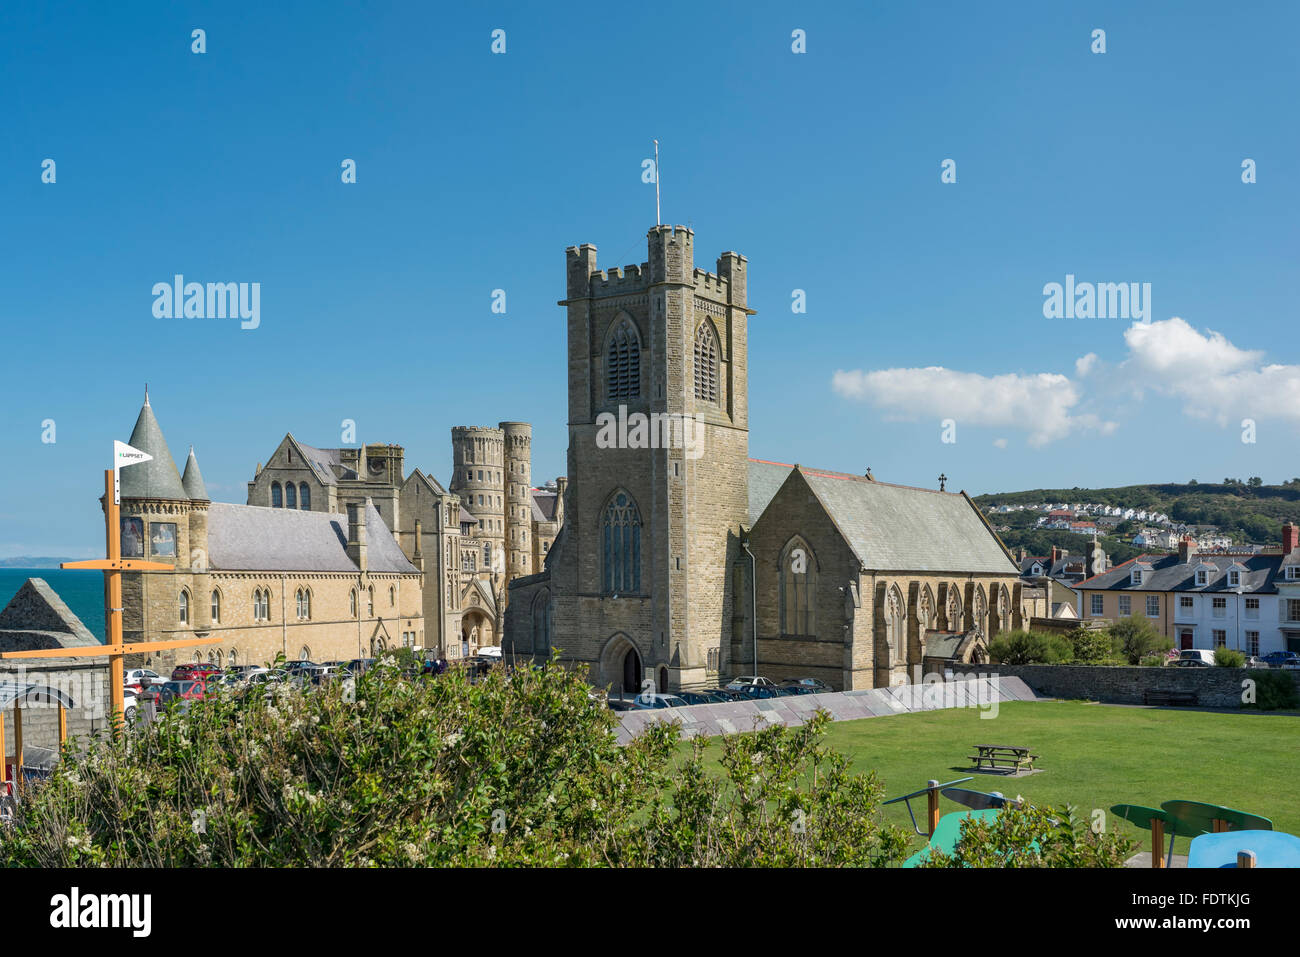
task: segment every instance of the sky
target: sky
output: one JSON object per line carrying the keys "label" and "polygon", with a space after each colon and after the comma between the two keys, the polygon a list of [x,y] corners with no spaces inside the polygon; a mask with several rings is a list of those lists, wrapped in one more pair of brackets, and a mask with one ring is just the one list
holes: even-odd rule
{"label": "sky", "polygon": [[[243,503],[249,479],[287,431],[312,446],[342,446],[345,419],[360,440],[403,444],[407,463],[448,481],[453,425],[532,421],[534,481],[562,473],[566,459],[564,248],[594,242],[600,268],[644,262],[656,197],[643,172],[658,138],[663,222],[692,226],[699,268],[731,249],[749,258],[750,455],[908,484],[983,492],[1260,476],[1270,484],[1300,475],[1300,359],[1294,346],[1300,185],[1296,3],[858,4],[669,2],[631,5],[315,3],[4,4],[0,9],[0,212],[1,434],[12,460],[0,473],[0,555],[97,555],[103,545],[99,497],[114,438],[127,440],[147,387],[178,467],[193,443],[213,499]],[[156,316],[155,284],[185,281],[259,283],[259,321]],[[1050,284],[1137,283],[1129,315],[1049,315]]]}

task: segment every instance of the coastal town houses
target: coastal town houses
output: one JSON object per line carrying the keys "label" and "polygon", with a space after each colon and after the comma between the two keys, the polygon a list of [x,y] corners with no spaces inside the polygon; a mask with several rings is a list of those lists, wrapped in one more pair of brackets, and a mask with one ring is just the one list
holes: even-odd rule
{"label": "coastal town houses", "polygon": [[1081,618],[1117,620],[1143,616],[1179,649],[1231,648],[1256,657],[1276,651],[1300,651],[1300,527],[1292,523],[1283,526],[1281,547],[1264,552],[1205,553],[1190,539],[1184,539],[1173,554],[1139,556],[1078,584]]}

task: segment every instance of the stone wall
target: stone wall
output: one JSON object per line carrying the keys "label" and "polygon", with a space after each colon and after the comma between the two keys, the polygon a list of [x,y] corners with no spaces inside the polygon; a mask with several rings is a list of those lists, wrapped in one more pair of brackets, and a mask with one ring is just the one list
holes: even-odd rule
{"label": "stone wall", "polygon": [[[22,662],[15,660],[0,663],[0,683],[11,681],[49,686],[69,695],[75,703],[75,707],[67,711],[67,737],[87,737],[96,732],[107,729],[107,714],[110,703],[108,682],[109,666],[106,658],[98,660],[47,659]],[[23,704],[22,713],[24,748],[58,749],[58,707],[53,703],[30,703]],[[11,756],[15,748],[14,715],[11,707],[4,710],[6,749]]]}
{"label": "stone wall", "polygon": [[[1144,704],[1144,691],[1176,691],[1197,693],[1199,705],[1207,707],[1240,708],[1244,681],[1257,677],[1261,669],[1115,666],[1045,665],[954,665],[950,667],[953,674],[988,673],[1019,677],[1039,695],[1067,699],[1085,699],[1111,703]],[[1283,672],[1299,682],[1300,672]]]}

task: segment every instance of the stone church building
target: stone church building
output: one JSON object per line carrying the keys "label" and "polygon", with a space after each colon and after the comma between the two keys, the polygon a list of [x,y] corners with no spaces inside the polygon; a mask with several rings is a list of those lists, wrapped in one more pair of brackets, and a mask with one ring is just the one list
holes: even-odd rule
{"label": "stone church building", "polygon": [[[747,351],[747,259],[734,251],[721,254],[712,273],[695,267],[692,229],[660,225],[648,232],[648,262],[600,271],[592,244],[567,249],[567,297],[569,443],[563,524],[539,571],[511,581],[503,652],[542,658],[558,647],[564,660],[587,665],[594,685],[636,691],[648,678],[662,691],[703,687],[737,674],[820,677],[837,690],[881,686],[919,679],[931,634],[970,657],[997,631],[1024,627],[1018,566],[966,495],[886,484],[866,477],[751,460],[748,456]],[[639,415],[653,424],[688,423],[693,426],[648,442],[621,428],[611,443],[610,420],[632,421]]]}

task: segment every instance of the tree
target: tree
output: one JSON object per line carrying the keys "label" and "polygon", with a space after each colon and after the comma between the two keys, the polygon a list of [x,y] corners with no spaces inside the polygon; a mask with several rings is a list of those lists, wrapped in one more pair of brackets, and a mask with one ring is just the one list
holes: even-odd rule
{"label": "tree", "polygon": [[1172,648],[1172,641],[1158,632],[1147,618],[1123,618],[1110,626],[1108,630],[1113,646],[1127,661],[1130,665],[1139,665],[1143,657],[1156,653],[1166,652]]}
{"label": "tree", "polygon": [[1132,841],[1114,832],[1097,834],[1091,829],[1089,819],[1080,815],[1070,806],[1040,808],[1025,806],[1003,808],[993,820],[970,818],[963,823],[960,837],[951,856],[933,849],[920,864],[924,867],[1058,867],[1121,868],[1134,848]]}
{"label": "tree", "polygon": [[1252,488],[1260,488],[1263,484],[1262,478],[1258,476],[1253,476],[1248,479],[1248,485]]}
{"label": "tree", "polygon": [[848,759],[824,746],[829,717],[821,712],[800,728],[774,727],[722,739],[721,775],[705,764],[703,740],[682,749],[676,724],[657,723],[624,747],[616,744],[612,712],[591,700],[583,675],[555,666],[494,671],[474,685],[459,670],[434,678],[407,678],[388,654],[353,683],[340,682],[304,689],[256,686],[246,693],[226,692],[113,739],[100,738],[68,747],[49,780],[33,784],[0,834],[0,866],[82,867],[597,866],[606,867],[885,866],[906,856],[903,829],[880,820],[881,785],[874,773],[851,774]]}

